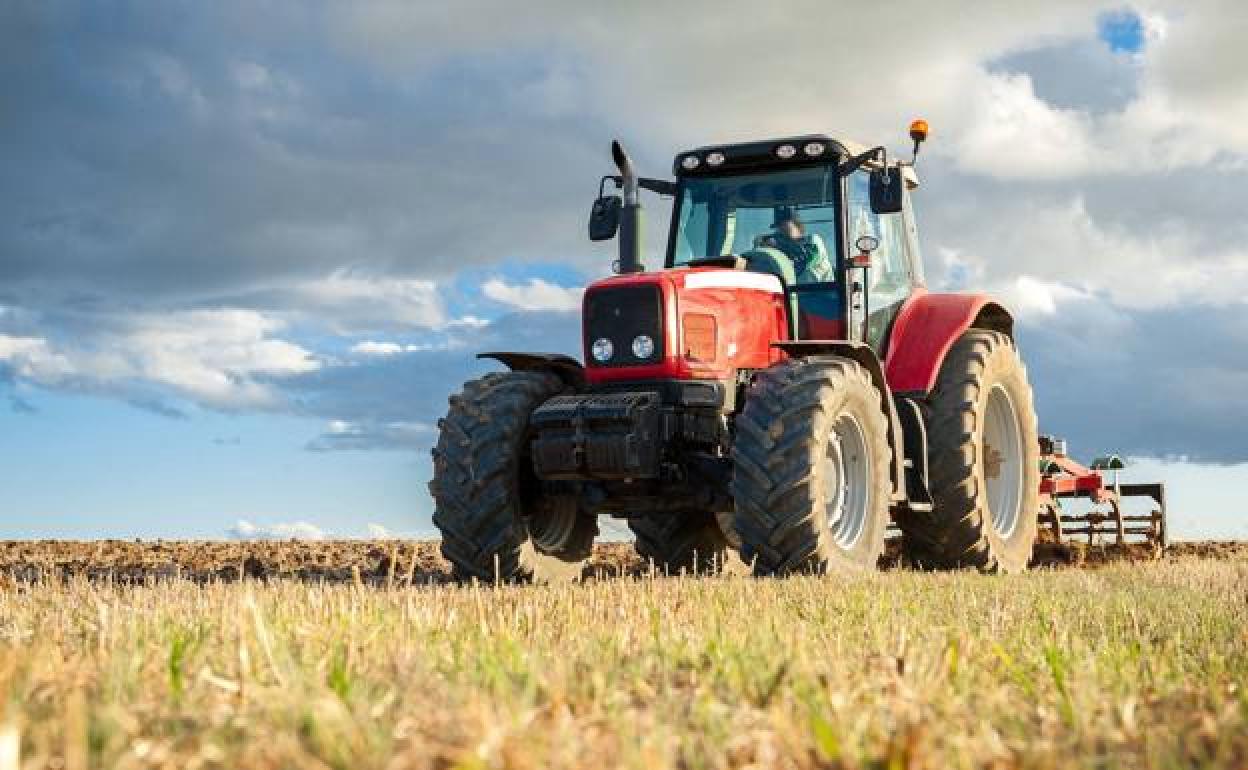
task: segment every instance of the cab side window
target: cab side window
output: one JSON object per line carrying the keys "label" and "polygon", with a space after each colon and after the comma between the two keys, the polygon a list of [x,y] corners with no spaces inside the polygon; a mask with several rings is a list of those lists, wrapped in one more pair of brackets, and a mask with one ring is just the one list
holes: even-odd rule
{"label": "cab side window", "polygon": [[872,264],[868,278],[868,293],[869,315],[867,325],[867,341],[879,351],[893,319],[912,290],[913,280],[909,270],[907,225],[903,213],[877,215],[871,208],[869,197],[869,174],[862,170],[854,173],[848,183],[848,242],[851,249],[861,235],[871,235],[878,239],[880,245],[872,255]]}

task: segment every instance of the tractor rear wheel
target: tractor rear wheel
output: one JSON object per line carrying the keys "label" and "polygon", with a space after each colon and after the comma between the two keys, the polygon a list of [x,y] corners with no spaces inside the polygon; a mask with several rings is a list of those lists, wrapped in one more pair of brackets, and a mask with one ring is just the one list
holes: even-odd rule
{"label": "tractor rear wheel", "polygon": [[598,530],[596,517],[582,513],[575,498],[547,495],[533,473],[529,457],[529,417],[539,405],[566,389],[555,375],[539,372],[494,373],[465,384],[462,392],[451,397],[449,413],[439,422],[440,436],[433,453],[434,475],[429,487],[435,503],[434,522],[442,533],[442,554],[451,562],[453,575],[457,580],[549,581],[579,578]]}
{"label": "tractor rear wheel", "polygon": [[883,551],[888,522],[891,485],[887,425],[879,394],[867,371],[856,362],[833,355],[785,362],[756,375],[744,408],[735,424],[733,492],[736,506],[735,530],[741,541],[741,557],[761,575],[824,571],[839,567],[874,569]]}
{"label": "tractor rear wheel", "polygon": [[907,561],[920,568],[939,569],[973,567],[988,572],[1017,572],[1027,568],[1037,533],[1039,477],[1037,422],[1025,368],[1011,338],[999,332],[973,329],[964,334],[946,356],[928,401],[929,479],[934,505],[931,513],[909,513],[899,521]]}
{"label": "tractor rear wheel", "polygon": [[674,575],[682,573],[707,574],[718,572],[730,560],[736,558],[735,549],[730,540],[730,532],[724,531],[722,514],[698,510],[653,514],[629,518],[628,524],[635,537],[634,547],[639,556],[658,571]]}

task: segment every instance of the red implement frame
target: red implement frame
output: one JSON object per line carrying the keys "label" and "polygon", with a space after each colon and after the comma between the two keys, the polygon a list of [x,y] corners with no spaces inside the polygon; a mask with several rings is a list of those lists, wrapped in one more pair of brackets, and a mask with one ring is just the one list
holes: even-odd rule
{"label": "red implement frame", "polygon": [[[1104,467],[1090,468],[1077,462],[1065,454],[1064,442],[1042,435],[1041,450],[1040,522],[1045,539],[1061,543],[1072,537],[1085,536],[1089,544],[1112,544],[1145,543],[1161,550],[1168,544],[1165,491],[1163,483],[1118,483],[1117,470],[1122,467],[1122,462],[1113,456],[1096,461]],[[1149,514],[1127,514],[1123,509],[1122,500],[1129,497],[1148,497],[1157,505]],[[1068,513],[1062,510],[1062,500],[1085,499],[1094,507],[1082,516]],[[1104,471],[1112,474],[1112,480],[1107,483]]]}

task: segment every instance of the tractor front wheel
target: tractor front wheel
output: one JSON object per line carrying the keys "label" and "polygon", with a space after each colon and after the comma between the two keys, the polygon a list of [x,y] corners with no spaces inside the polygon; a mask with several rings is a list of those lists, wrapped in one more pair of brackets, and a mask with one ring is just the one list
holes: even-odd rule
{"label": "tractor front wheel", "polygon": [[905,557],[914,566],[931,569],[971,567],[988,572],[1017,572],[1027,568],[1036,538],[1039,506],[1039,456],[1036,413],[1024,366],[1012,340],[1003,333],[973,329],[964,334],[946,356],[928,401],[929,476],[934,505],[932,513],[910,512],[900,519]]}
{"label": "tractor front wheel", "polygon": [[697,510],[669,513],[660,513],[632,517],[627,521],[635,537],[635,549],[640,557],[657,571],[674,575],[683,573],[708,574],[718,572],[736,558],[736,546],[732,541],[732,521],[721,514]]}
{"label": "tractor front wheel", "polygon": [[548,494],[533,474],[528,454],[530,416],[539,405],[566,389],[555,375],[539,372],[492,373],[465,384],[462,392],[451,397],[449,413],[439,422],[440,436],[433,453],[434,474],[429,486],[435,505],[434,522],[442,533],[442,554],[451,562],[453,575],[457,580],[553,581],[579,578],[598,530],[596,518],[582,512],[575,498]]}
{"label": "tractor front wheel", "polygon": [[880,397],[867,371],[855,361],[833,355],[785,362],[758,374],[751,386],[745,406],[735,425],[733,492],[736,506],[735,528],[742,545],[742,558],[762,575],[825,571],[836,566],[874,570],[883,551],[889,518],[891,454],[887,438],[887,424]]}

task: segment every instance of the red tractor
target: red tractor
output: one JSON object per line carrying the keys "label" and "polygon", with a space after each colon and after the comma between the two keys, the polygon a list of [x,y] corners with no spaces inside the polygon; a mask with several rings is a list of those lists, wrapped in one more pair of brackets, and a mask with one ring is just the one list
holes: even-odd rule
{"label": "red tractor", "polygon": [[[590,219],[591,240],[619,239],[617,274],[589,285],[583,297],[584,364],[561,354],[483,352],[510,368],[467,383],[440,424],[431,489],[444,554],[460,578],[523,580],[581,574],[603,514],[627,519],[640,554],[668,571],[706,571],[735,548],[758,575],[876,567],[891,523],[900,529],[906,561],[923,569],[972,568],[1010,572],[1026,569],[1037,533],[1041,468],[1033,399],[1007,308],[985,295],[932,293],[926,290],[910,196],[917,183],[912,162],[890,161],[885,150],[816,135],[698,148],[675,157],[673,181],[639,178],[619,142],[611,147],[619,174],[603,177]],[[663,270],[647,271],[641,263],[642,189],[674,198]],[[910,127],[916,154],[928,127],[918,120]],[[603,193],[609,182],[622,194]]]}

